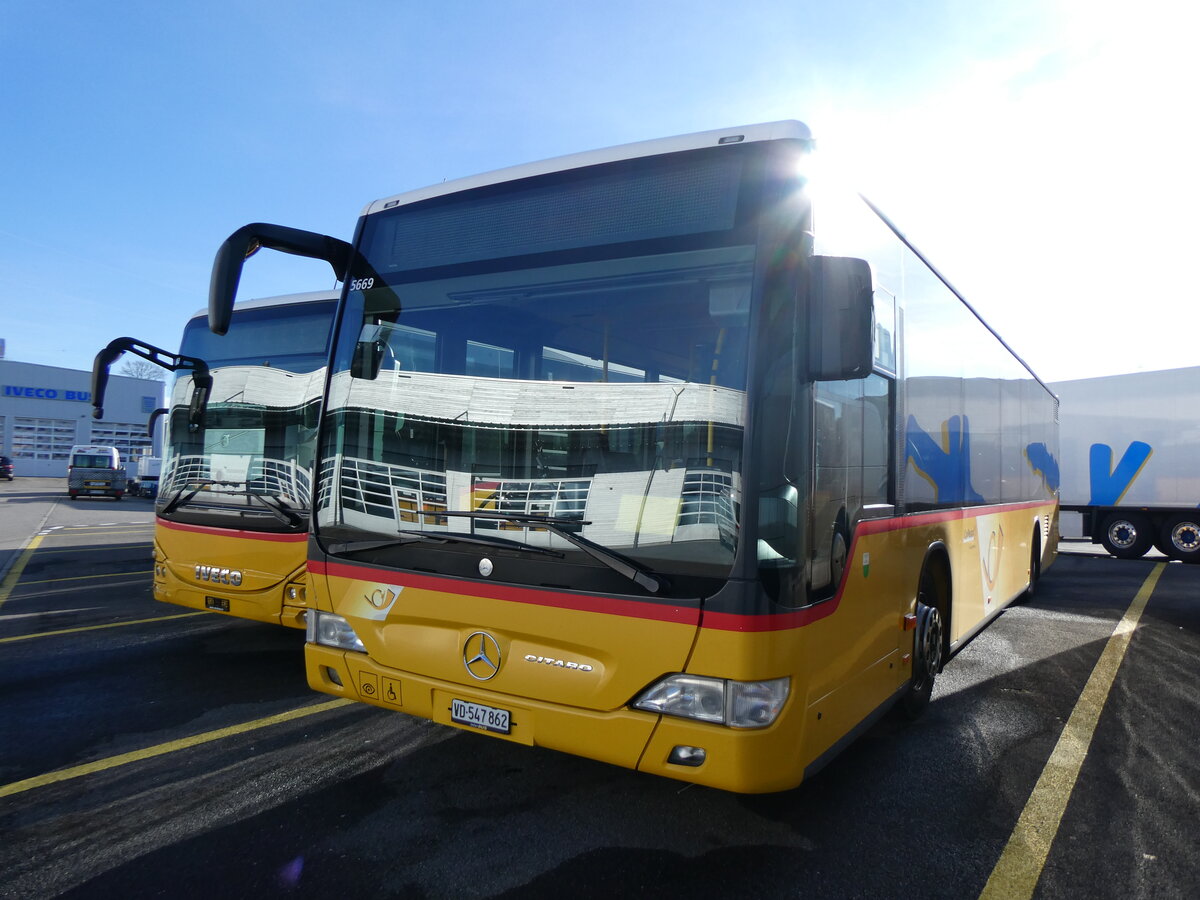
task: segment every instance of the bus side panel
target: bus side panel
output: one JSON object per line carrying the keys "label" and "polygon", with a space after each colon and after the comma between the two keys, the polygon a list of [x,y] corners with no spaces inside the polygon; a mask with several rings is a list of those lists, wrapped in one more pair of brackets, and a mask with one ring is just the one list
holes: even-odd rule
{"label": "bus side panel", "polygon": [[[894,694],[911,675],[903,659],[904,617],[915,595],[912,555],[906,548],[908,533],[873,522],[860,524],[853,539],[847,566],[838,594],[827,601],[773,617],[778,626],[773,630],[751,631],[703,627],[687,671],[749,681],[789,675],[792,689],[783,712],[774,725],[756,732],[712,728],[703,782],[736,791],[780,790],[797,785],[808,765]],[[681,733],[705,727],[684,722],[664,721],[642,767],[650,770],[656,758],[664,761],[671,741],[685,743]]]}
{"label": "bus side panel", "polygon": [[159,519],[156,524],[154,594],[156,600],[198,610],[218,611],[255,621],[303,629],[303,602],[288,602],[284,595],[289,582],[303,582],[306,566],[306,535],[269,534],[180,525]]}
{"label": "bus side panel", "polygon": [[[1011,507],[947,512],[859,523],[840,591],[832,600],[772,618],[778,630],[749,630],[755,626],[702,627],[688,672],[749,681],[790,675],[792,692],[778,721],[762,731],[738,731],[664,717],[639,768],[732,790],[753,792],[786,789],[799,783],[807,769],[898,695],[911,677],[912,633],[904,617],[913,612],[922,565],[931,547],[945,547],[953,578],[953,608],[949,614],[954,635],[969,634],[1024,590],[1028,582],[1032,535],[1044,516],[1053,515],[1053,505],[1019,504]],[[672,748],[679,744],[704,747],[708,756],[702,769],[685,770],[666,762]]]}

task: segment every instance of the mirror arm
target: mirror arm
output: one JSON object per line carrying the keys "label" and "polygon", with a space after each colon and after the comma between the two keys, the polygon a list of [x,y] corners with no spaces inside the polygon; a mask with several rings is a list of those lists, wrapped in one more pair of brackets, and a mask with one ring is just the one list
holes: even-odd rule
{"label": "mirror arm", "polygon": [[154,429],[158,419],[169,411],[165,407],[161,407],[154,410],[150,415],[147,424],[147,437],[153,441]]}
{"label": "mirror arm", "polygon": [[[193,379],[198,388],[205,382],[205,403],[212,381],[207,364],[202,359],[172,353],[130,337],[122,337],[113,340],[95,356],[92,377],[92,392],[93,418],[100,419],[103,415],[103,404],[111,367],[125,352],[130,352],[168,371],[177,371],[181,369],[190,369],[194,371]],[[149,426],[153,428],[153,418]]]}
{"label": "mirror arm", "polygon": [[353,253],[352,245],[336,238],[314,232],[264,223],[253,223],[242,227],[229,236],[218,249],[214,262],[210,281],[209,302],[209,325],[213,334],[224,335],[227,331],[231,320],[233,305],[245,260],[264,247],[295,255],[326,261],[331,265],[338,281],[345,281]]}

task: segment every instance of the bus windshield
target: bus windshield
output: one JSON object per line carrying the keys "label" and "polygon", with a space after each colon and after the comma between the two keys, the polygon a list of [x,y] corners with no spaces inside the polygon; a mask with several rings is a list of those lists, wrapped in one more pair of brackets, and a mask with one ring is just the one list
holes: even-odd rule
{"label": "bus windshield", "polygon": [[191,375],[185,371],[175,381],[171,395],[166,455],[158,498],[158,515],[171,520],[253,530],[304,530],[311,501],[311,469],[330,328],[336,300],[326,300],[235,310],[230,334],[218,338],[209,332],[206,317],[196,317],[185,328],[180,353],[207,361],[213,381],[201,428],[190,425],[188,409],[193,387]]}
{"label": "bus windshield", "polygon": [[[449,535],[505,536],[582,562],[580,547],[532,519],[540,515],[588,541],[661,572],[727,578],[736,547],[741,493],[749,324],[756,255],[752,205],[743,154],[639,159],[623,165],[517,182],[412,204],[366,217],[360,240],[359,271],[352,273],[331,379],[317,520],[323,538],[338,541],[411,533],[447,536],[439,550],[478,555],[480,550]],[[532,553],[505,578],[536,582],[545,557]]]}

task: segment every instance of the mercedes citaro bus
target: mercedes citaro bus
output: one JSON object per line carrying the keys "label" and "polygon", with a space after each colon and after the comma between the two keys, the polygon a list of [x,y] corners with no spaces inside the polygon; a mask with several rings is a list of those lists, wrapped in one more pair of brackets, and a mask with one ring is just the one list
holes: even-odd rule
{"label": "mercedes citaro bus", "polygon": [[1057,403],[1046,387],[887,218],[859,195],[841,192],[813,169],[813,141],[804,124],[781,121],[622,146],[439,184],[370,203],[359,220],[353,243],[281,226],[252,224],[234,233],[217,253],[209,304],[214,329],[225,326],[246,252],[260,245],[328,261],[344,284],[327,375],[309,556],[308,680],[315,689],[516,743],[548,747],[644,771],[742,792],[778,791],[800,783],[892,706],[916,715],[928,703],[935,677],[957,649],[1035,583],[1057,548]]}

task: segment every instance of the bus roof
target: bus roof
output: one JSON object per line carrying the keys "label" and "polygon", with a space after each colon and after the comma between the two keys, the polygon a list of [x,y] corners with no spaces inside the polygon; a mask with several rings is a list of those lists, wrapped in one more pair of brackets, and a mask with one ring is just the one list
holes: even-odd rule
{"label": "bus roof", "polygon": [[[234,312],[242,310],[315,302],[327,300],[338,300],[340,296],[340,290],[319,291],[303,292],[269,297],[252,299],[236,303],[234,307]],[[194,314],[189,321],[202,318],[207,319],[209,309],[205,307]]]}
{"label": "bus roof", "polygon": [[811,131],[802,123],[792,119],[775,122],[722,129],[620,145],[603,149],[567,155],[505,168],[482,174],[461,178],[406,192],[372,202],[365,207],[362,214],[367,215],[398,206],[479,187],[577,168],[622,160],[639,158],[719,145],[785,139],[812,141]]}

